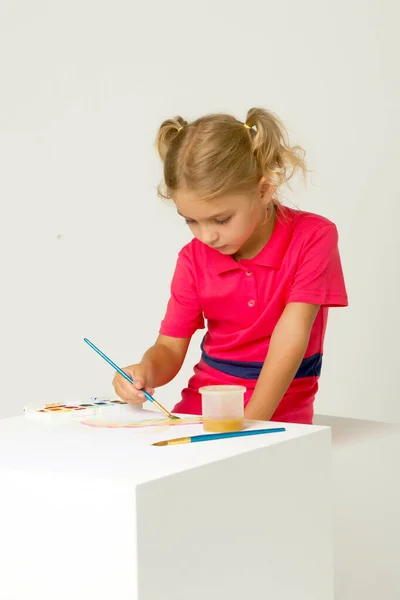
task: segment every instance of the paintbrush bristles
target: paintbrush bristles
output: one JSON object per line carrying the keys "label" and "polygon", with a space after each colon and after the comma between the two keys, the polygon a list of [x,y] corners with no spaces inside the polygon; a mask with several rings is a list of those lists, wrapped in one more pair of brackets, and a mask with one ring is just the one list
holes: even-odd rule
{"label": "paintbrush bristles", "polygon": [[191,441],[191,437],[183,437],[179,438],[176,438],[163,441],[152,444],[153,446],[157,446],[174,445],[190,443]]}
{"label": "paintbrush bristles", "polygon": [[153,397],[153,403],[167,416],[171,419],[178,419],[180,418],[173,415],[166,409],[156,400]]}

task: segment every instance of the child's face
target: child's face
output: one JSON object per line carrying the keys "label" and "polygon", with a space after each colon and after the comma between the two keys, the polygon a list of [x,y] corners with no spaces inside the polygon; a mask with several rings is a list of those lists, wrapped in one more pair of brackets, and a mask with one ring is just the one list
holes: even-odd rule
{"label": "child's face", "polygon": [[256,189],[249,193],[240,193],[218,197],[210,200],[203,200],[197,195],[191,191],[181,189],[176,191],[173,198],[178,212],[186,221],[195,237],[208,246],[217,250],[223,254],[232,255],[236,253],[255,236],[259,235],[260,230],[266,222],[266,209],[273,196],[273,188],[262,179]]}

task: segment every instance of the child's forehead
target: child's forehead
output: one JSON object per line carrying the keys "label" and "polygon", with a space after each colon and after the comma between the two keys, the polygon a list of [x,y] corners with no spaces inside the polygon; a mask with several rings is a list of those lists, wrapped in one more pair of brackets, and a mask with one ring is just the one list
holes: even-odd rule
{"label": "child's forehead", "polygon": [[227,194],[222,195],[209,199],[204,199],[200,194],[187,190],[180,190],[173,194],[173,200],[176,206],[178,213],[185,217],[198,218],[210,218],[214,216],[240,208],[244,204],[249,202],[249,195],[243,193]]}

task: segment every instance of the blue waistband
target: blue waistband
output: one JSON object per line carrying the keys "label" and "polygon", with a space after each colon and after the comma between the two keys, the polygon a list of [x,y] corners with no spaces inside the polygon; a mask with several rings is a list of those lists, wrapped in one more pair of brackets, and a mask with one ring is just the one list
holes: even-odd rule
{"label": "blue waistband", "polygon": [[[257,380],[259,376],[264,363],[262,362],[252,362],[230,361],[214,358],[208,355],[203,349],[203,343],[201,344],[202,354],[202,360],[209,366],[219,371],[229,375],[243,379],[253,380]],[[294,378],[295,379],[310,377],[319,377],[321,373],[322,361],[322,353],[317,353],[309,357],[304,358]]]}

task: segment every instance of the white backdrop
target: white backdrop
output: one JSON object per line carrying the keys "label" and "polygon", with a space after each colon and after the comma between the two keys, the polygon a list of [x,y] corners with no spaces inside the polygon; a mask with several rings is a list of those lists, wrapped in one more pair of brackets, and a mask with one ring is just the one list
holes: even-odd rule
{"label": "white backdrop", "polygon": [[[303,209],[321,213],[337,222],[351,308],[331,311],[321,389],[316,407],[318,412],[371,419],[400,420],[400,403],[397,396],[397,361],[400,332],[398,304],[399,244],[396,232],[400,222],[397,165],[399,142],[399,83],[396,56],[400,51],[396,28],[399,16],[395,1],[317,0],[268,2],[255,0],[235,4],[228,0],[149,2],[82,0],[56,1],[2,0],[0,6],[0,237],[1,277],[0,416],[18,414],[26,401],[68,401],[111,393],[112,369],[80,340],[85,335],[123,366],[135,362],[157,334],[169,292],[169,283],[178,250],[189,238],[189,232],[171,207],[158,200],[155,191],[161,172],[153,143],[158,125],[165,118],[179,114],[189,119],[211,111],[228,111],[243,119],[248,108],[259,104],[278,113],[286,124],[293,142],[305,146],[313,174],[306,189],[297,184],[287,200]],[[186,365],[175,382],[158,394],[160,401],[176,399],[198,357],[199,335],[191,348]]]}

